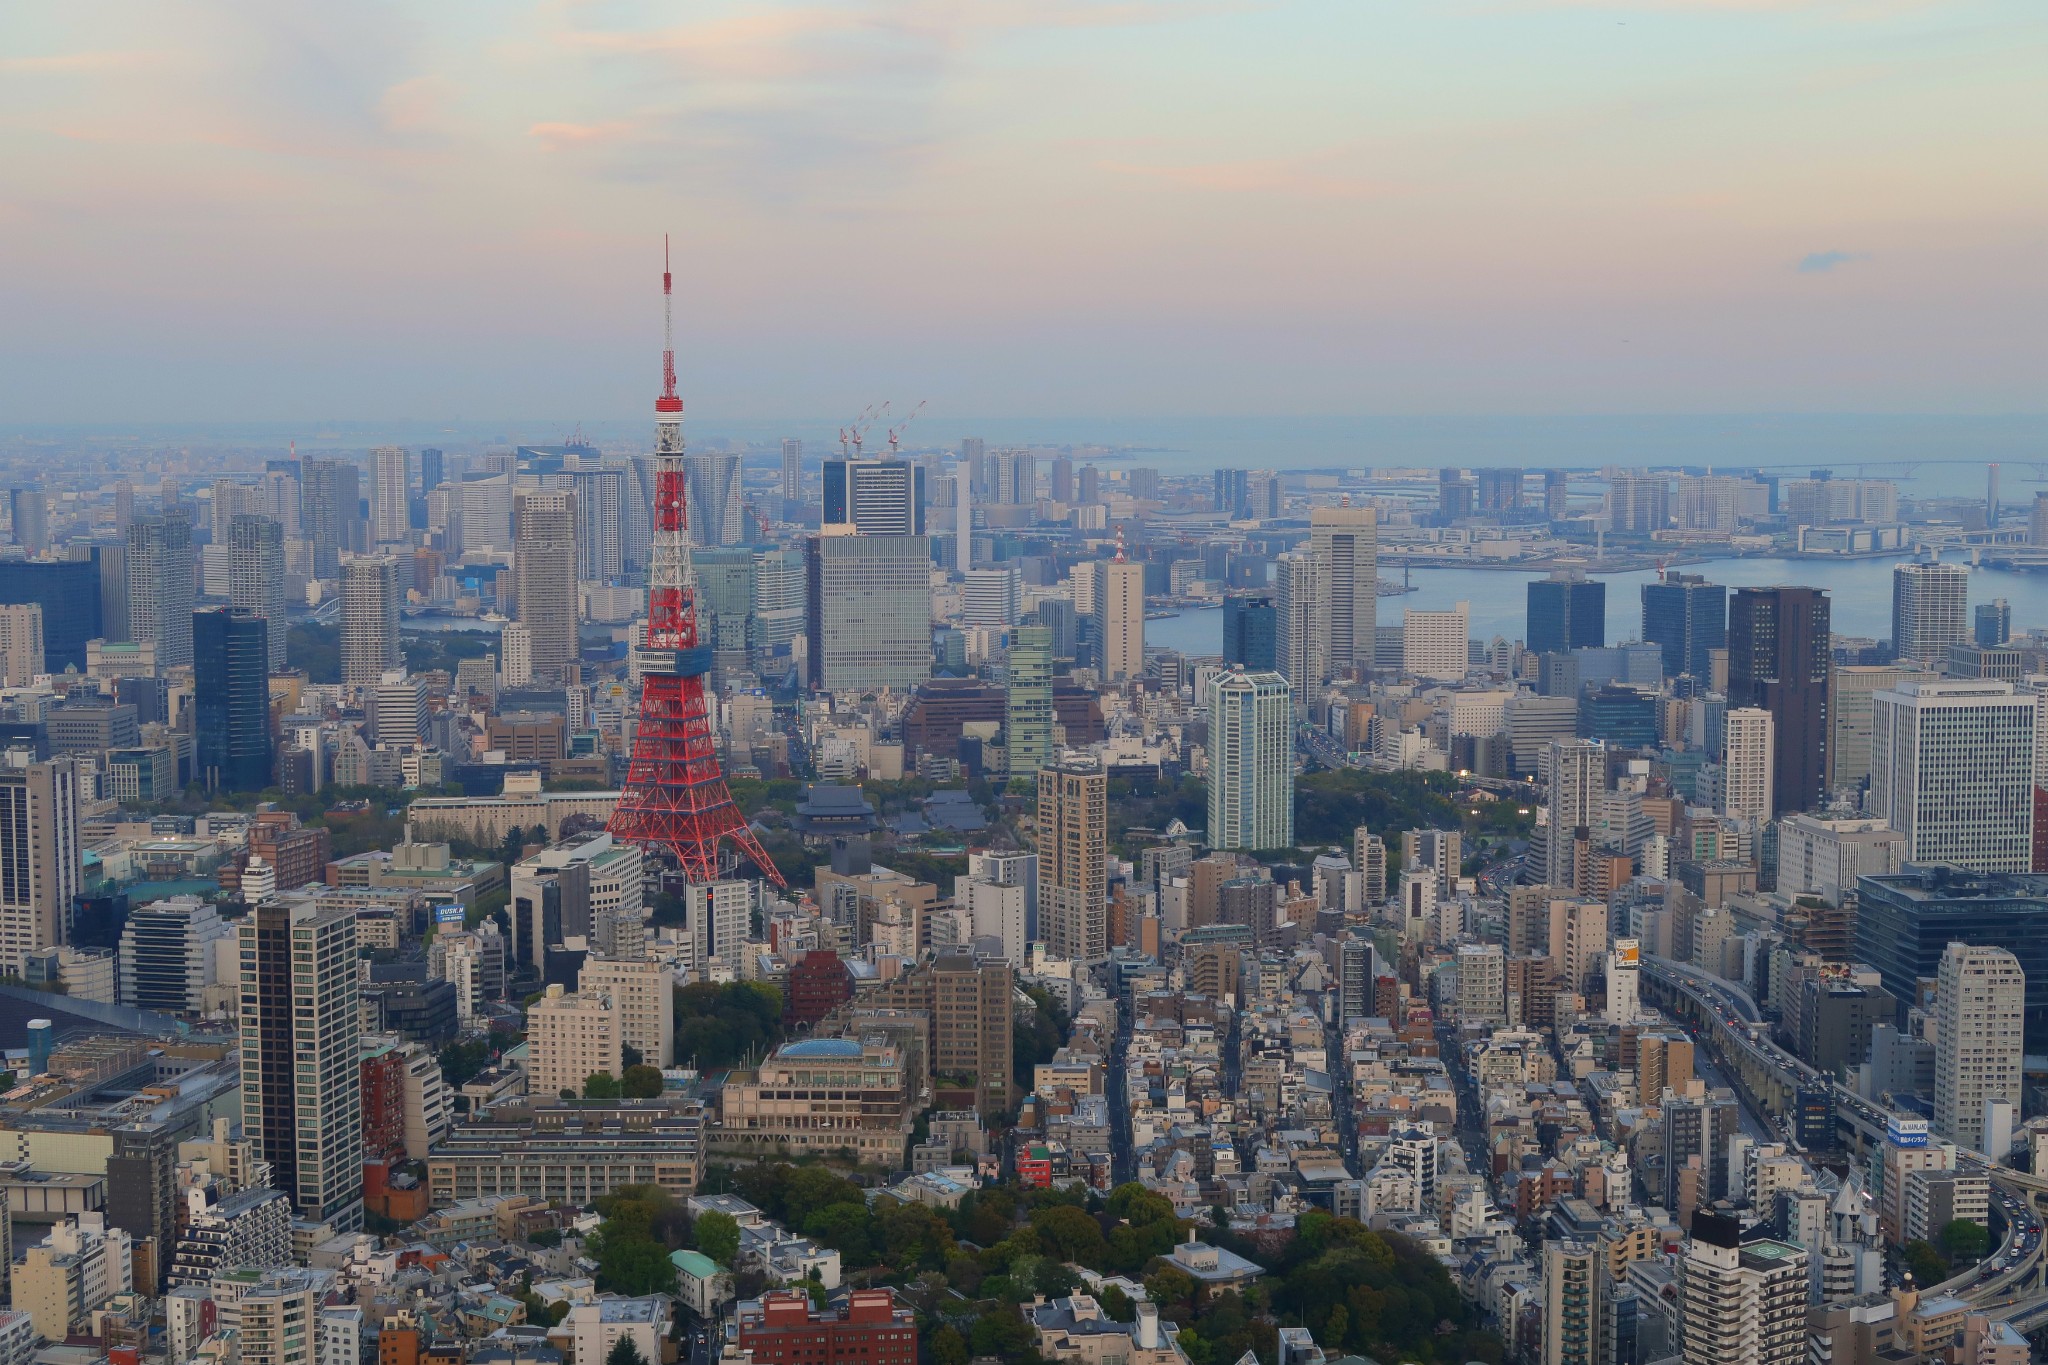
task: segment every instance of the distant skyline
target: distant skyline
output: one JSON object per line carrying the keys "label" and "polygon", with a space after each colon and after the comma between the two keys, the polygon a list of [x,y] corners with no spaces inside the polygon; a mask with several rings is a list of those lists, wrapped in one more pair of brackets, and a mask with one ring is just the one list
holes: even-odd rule
{"label": "distant skyline", "polygon": [[1112,421],[1152,414],[2040,413],[2048,346],[2048,185],[2039,169],[2048,138],[2048,10],[2024,0],[1217,0],[923,0],[298,7],[230,0],[15,6],[0,22],[0,428],[53,423],[622,420],[648,409],[658,384],[660,235],[675,234],[682,385],[696,430],[930,398],[934,414],[1004,413]]}

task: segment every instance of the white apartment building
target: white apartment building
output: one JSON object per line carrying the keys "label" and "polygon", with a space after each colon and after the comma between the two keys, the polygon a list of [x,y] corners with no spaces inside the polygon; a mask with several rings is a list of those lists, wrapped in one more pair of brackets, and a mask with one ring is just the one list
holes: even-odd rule
{"label": "white apartment building", "polygon": [[1896,659],[1930,665],[1946,662],[1950,645],[1967,642],[1970,638],[1967,601],[1968,571],[1963,565],[1934,562],[1911,562],[1895,565],[1893,581],[1893,641]]}
{"label": "white apartment building", "polygon": [[1728,710],[1725,720],[1724,778],[1723,813],[1760,824],[1771,819],[1773,791],[1774,718],[1768,710],[1746,707]]}
{"label": "white apartment building", "polygon": [[645,1064],[665,1068],[672,1058],[674,1042],[674,975],[666,965],[649,959],[613,959],[593,956],[585,959],[578,981],[579,994],[609,997],[618,1013],[622,1048],[631,1047]]}
{"label": "white apartment building", "polygon": [[1830,819],[1806,813],[1790,815],[1779,823],[1778,891],[1788,896],[1816,895],[1831,905],[1840,906],[1846,894],[1855,890],[1859,876],[1895,874],[1903,861],[1905,839],[1884,820],[1872,818]]}
{"label": "white apartment building", "polygon": [[581,1097],[586,1079],[600,1072],[619,1078],[624,1070],[621,1018],[608,995],[566,993],[560,985],[550,985],[544,997],[528,1011],[528,1094],[550,1098],[565,1091]]}
{"label": "white apartment building", "polygon": [[1912,683],[1874,695],[1870,810],[1904,835],[1903,862],[1952,864],[1978,872],[2027,872],[2031,867],[2037,698],[2001,681]]}
{"label": "white apartment building", "polygon": [[1294,753],[1292,692],[1287,679],[1276,671],[1246,672],[1234,669],[1211,678],[1206,697],[1209,715],[1208,842],[1213,849],[1286,849],[1294,844]]}
{"label": "white apartment building", "polygon": [[1451,611],[1407,611],[1404,620],[1402,646],[1404,671],[1421,678],[1451,681],[1462,680],[1468,671],[1470,654],[1469,603],[1460,601]]}
{"label": "white apartment building", "polygon": [[1985,1100],[2005,1098],[2018,1110],[2021,1097],[2026,977],[2015,956],[2004,948],[1950,942],[1944,952],[1938,971],[1934,1128],[1942,1136],[1974,1152],[1983,1150]]}

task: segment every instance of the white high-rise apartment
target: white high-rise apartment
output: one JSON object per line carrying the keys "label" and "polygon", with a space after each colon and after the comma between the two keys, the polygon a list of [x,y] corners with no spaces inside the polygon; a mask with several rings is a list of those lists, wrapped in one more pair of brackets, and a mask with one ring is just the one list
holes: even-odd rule
{"label": "white high-rise apartment", "polygon": [[1144,669],[1144,588],[1143,565],[1118,558],[1098,565],[1093,625],[1099,648],[1097,664],[1105,681],[1119,683],[1142,676]]}
{"label": "white high-rise apartment", "polygon": [[674,1049],[674,1004],[673,973],[668,965],[651,959],[621,959],[593,956],[586,958],[578,978],[578,993],[584,997],[603,996],[612,1002],[618,1014],[621,1046],[634,1048],[642,1063],[659,1067],[668,1065]]}
{"label": "white high-rise apartment", "polygon": [[954,903],[969,916],[969,933],[976,938],[995,938],[1001,940],[1003,956],[1012,966],[1020,969],[1026,965],[1029,939],[1028,916],[1029,888],[1021,882],[1001,883],[971,875],[955,877]]}
{"label": "white high-rise apartment", "polygon": [[1596,824],[1606,783],[1606,751],[1599,741],[1553,739],[1545,752],[1545,775],[1548,786],[1548,823],[1540,832],[1538,847],[1544,852],[1543,881],[1547,885],[1571,887],[1577,885],[1573,857],[1574,830]]}
{"label": "white high-rise apartment", "polygon": [[695,547],[739,544],[745,537],[741,457],[732,453],[692,452],[683,456],[690,539]]}
{"label": "white high-rise apartment", "polygon": [[1211,677],[1206,696],[1209,716],[1208,841],[1211,848],[1254,850],[1288,848],[1294,845],[1294,757],[1292,693],[1287,680],[1277,672],[1231,670]]}
{"label": "white high-rise apartment", "polygon": [[544,997],[528,1011],[528,1094],[552,1098],[563,1092],[579,1097],[589,1076],[601,1073],[617,1078],[624,1073],[621,1015],[604,993],[568,993],[559,985],[550,985]]}
{"label": "white high-rise apartment", "polygon": [[229,597],[231,606],[263,619],[267,624],[269,670],[274,673],[286,669],[288,633],[284,581],[285,568],[283,526],[267,515],[245,513],[234,516],[228,524],[226,541],[229,552]]}
{"label": "white high-rise apartment", "polygon": [[500,682],[505,688],[522,688],[531,684],[533,676],[532,633],[526,626],[518,622],[508,622],[501,631]]}
{"label": "white high-rise apartment", "polygon": [[1599,1318],[1596,1301],[1599,1272],[1604,1262],[1596,1242],[1548,1240],[1543,1246],[1542,1271],[1544,1292],[1542,1365],[1596,1365]]}
{"label": "white high-rise apartment", "polygon": [[1322,567],[1314,555],[1284,554],[1276,558],[1274,570],[1276,621],[1275,658],[1276,670],[1291,682],[1297,707],[1305,708],[1309,697],[1315,694],[1330,672],[1328,653],[1329,637],[1319,617],[1324,599]]}
{"label": "white high-rise apartment", "polygon": [[1632,938],[1615,939],[1606,960],[1607,1002],[1604,1016],[1606,1023],[1624,1027],[1635,1023],[1641,1017],[1640,974],[1640,942]]}
{"label": "white high-rise apartment", "polygon": [[1743,707],[1727,711],[1725,719],[1724,779],[1723,813],[1762,824],[1771,818],[1773,794],[1774,717],[1762,708]]}
{"label": "white high-rise apartment", "polygon": [[1458,945],[1456,957],[1457,969],[1457,1019],[1462,1024],[1479,1024],[1503,1026],[1507,1023],[1505,961],[1502,945],[1495,943],[1467,943]]}
{"label": "white high-rise apartment", "polygon": [[781,443],[781,492],[786,505],[801,501],[801,474],[803,442],[796,438],[784,438]]}
{"label": "white high-rise apartment", "polygon": [[36,676],[46,671],[43,608],[35,603],[0,605],[0,686],[25,688],[32,685]]}
{"label": "white high-rise apartment", "polygon": [[409,497],[411,474],[410,452],[400,446],[379,446],[371,451],[372,495],[372,533],[378,544],[404,544],[410,541]]}
{"label": "white high-rise apartment", "polygon": [[410,676],[403,668],[388,670],[380,679],[370,702],[371,734],[378,745],[411,745],[420,739],[424,731],[427,713],[425,688],[421,680]]}
{"label": "white high-rise apartment", "polygon": [[1310,514],[1310,554],[1320,570],[1321,604],[1316,614],[1326,668],[1335,673],[1348,673],[1355,668],[1369,670],[1373,665],[1377,599],[1377,545],[1376,512],[1372,507],[1313,507]]}
{"label": "white high-rise apartment", "polygon": [[1460,602],[1450,611],[1407,611],[1404,618],[1403,641],[1403,670],[1419,678],[1450,681],[1463,680],[1469,668],[1470,650],[1469,603]]}
{"label": "white high-rise apartment", "polygon": [[1985,1100],[2007,1098],[2017,1113],[2021,1101],[2026,977],[2015,956],[2004,948],[1952,942],[1945,949],[1938,970],[1934,1129],[1942,1136],[1972,1151],[1983,1151]]}
{"label": "white high-rise apartment", "polygon": [[366,556],[354,558],[342,567],[340,655],[343,684],[352,687],[376,686],[385,673],[401,666],[402,657],[399,640],[399,603],[395,563],[389,556]]}
{"label": "white high-rise apartment", "polygon": [[2037,698],[1996,681],[1910,683],[1874,695],[1869,809],[1905,836],[1904,862],[1947,863],[1980,872],[2024,872],[2031,870]]}
{"label": "white high-rise apartment", "polygon": [[322,909],[308,896],[270,899],[253,907],[239,924],[240,1008],[243,1126],[273,1170],[273,1184],[291,1197],[300,1217],[354,1232],[363,1222],[363,1145],[360,1072],[360,1014],[355,911],[341,905]]}
{"label": "white high-rise apartment", "polygon": [[0,766],[0,973],[20,977],[27,953],[64,943],[73,897],[84,887],[77,773],[71,758],[61,757],[45,762]]}
{"label": "white high-rise apartment", "polygon": [[1967,604],[1968,570],[1960,564],[1909,562],[1895,566],[1893,581],[1893,640],[1896,659],[1930,665],[1946,662],[1950,645],[1968,642],[1970,637]]}
{"label": "white high-rise apartment", "polygon": [[1808,1252],[1797,1245],[1768,1238],[1742,1239],[1737,1217],[1701,1209],[1695,1213],[1691,1238],[1679,1267],[1679,1342],[1684,1365],[1800,1365],[1806,1358],[1806,1309],[1809,1290]]}

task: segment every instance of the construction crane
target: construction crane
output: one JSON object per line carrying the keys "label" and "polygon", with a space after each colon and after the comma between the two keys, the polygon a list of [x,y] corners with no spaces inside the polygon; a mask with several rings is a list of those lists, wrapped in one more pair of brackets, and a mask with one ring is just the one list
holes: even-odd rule
{"label": "construction crane", "polygon": [[902,422],[888,430],[887,439],[888,448],[892,456],[897,453],[900,438],[903,432],[916,418],[926,404],[926,400],[922,400]]}

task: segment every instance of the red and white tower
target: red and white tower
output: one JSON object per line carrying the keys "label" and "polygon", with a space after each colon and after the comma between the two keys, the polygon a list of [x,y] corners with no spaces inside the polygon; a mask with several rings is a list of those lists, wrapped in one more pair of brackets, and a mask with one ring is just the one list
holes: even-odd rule
{"label": "red and white tower", "polygon": [[695,602],[694,570],[688,546],[681,401],[677,389],[672,320],[672,282],[665,245],[663,387],[657,402],[656,473],[645,648],[674,654],[673,671],[645,673],[639,718],[626,787],[607,827],[616,838],[667,852],[692,883],[720,879],[720,842],[728,838],[778,887],[786,883],[756,838],[730,793],[716,753],[704,682],[712,660],[712,646],[700,642]]}

